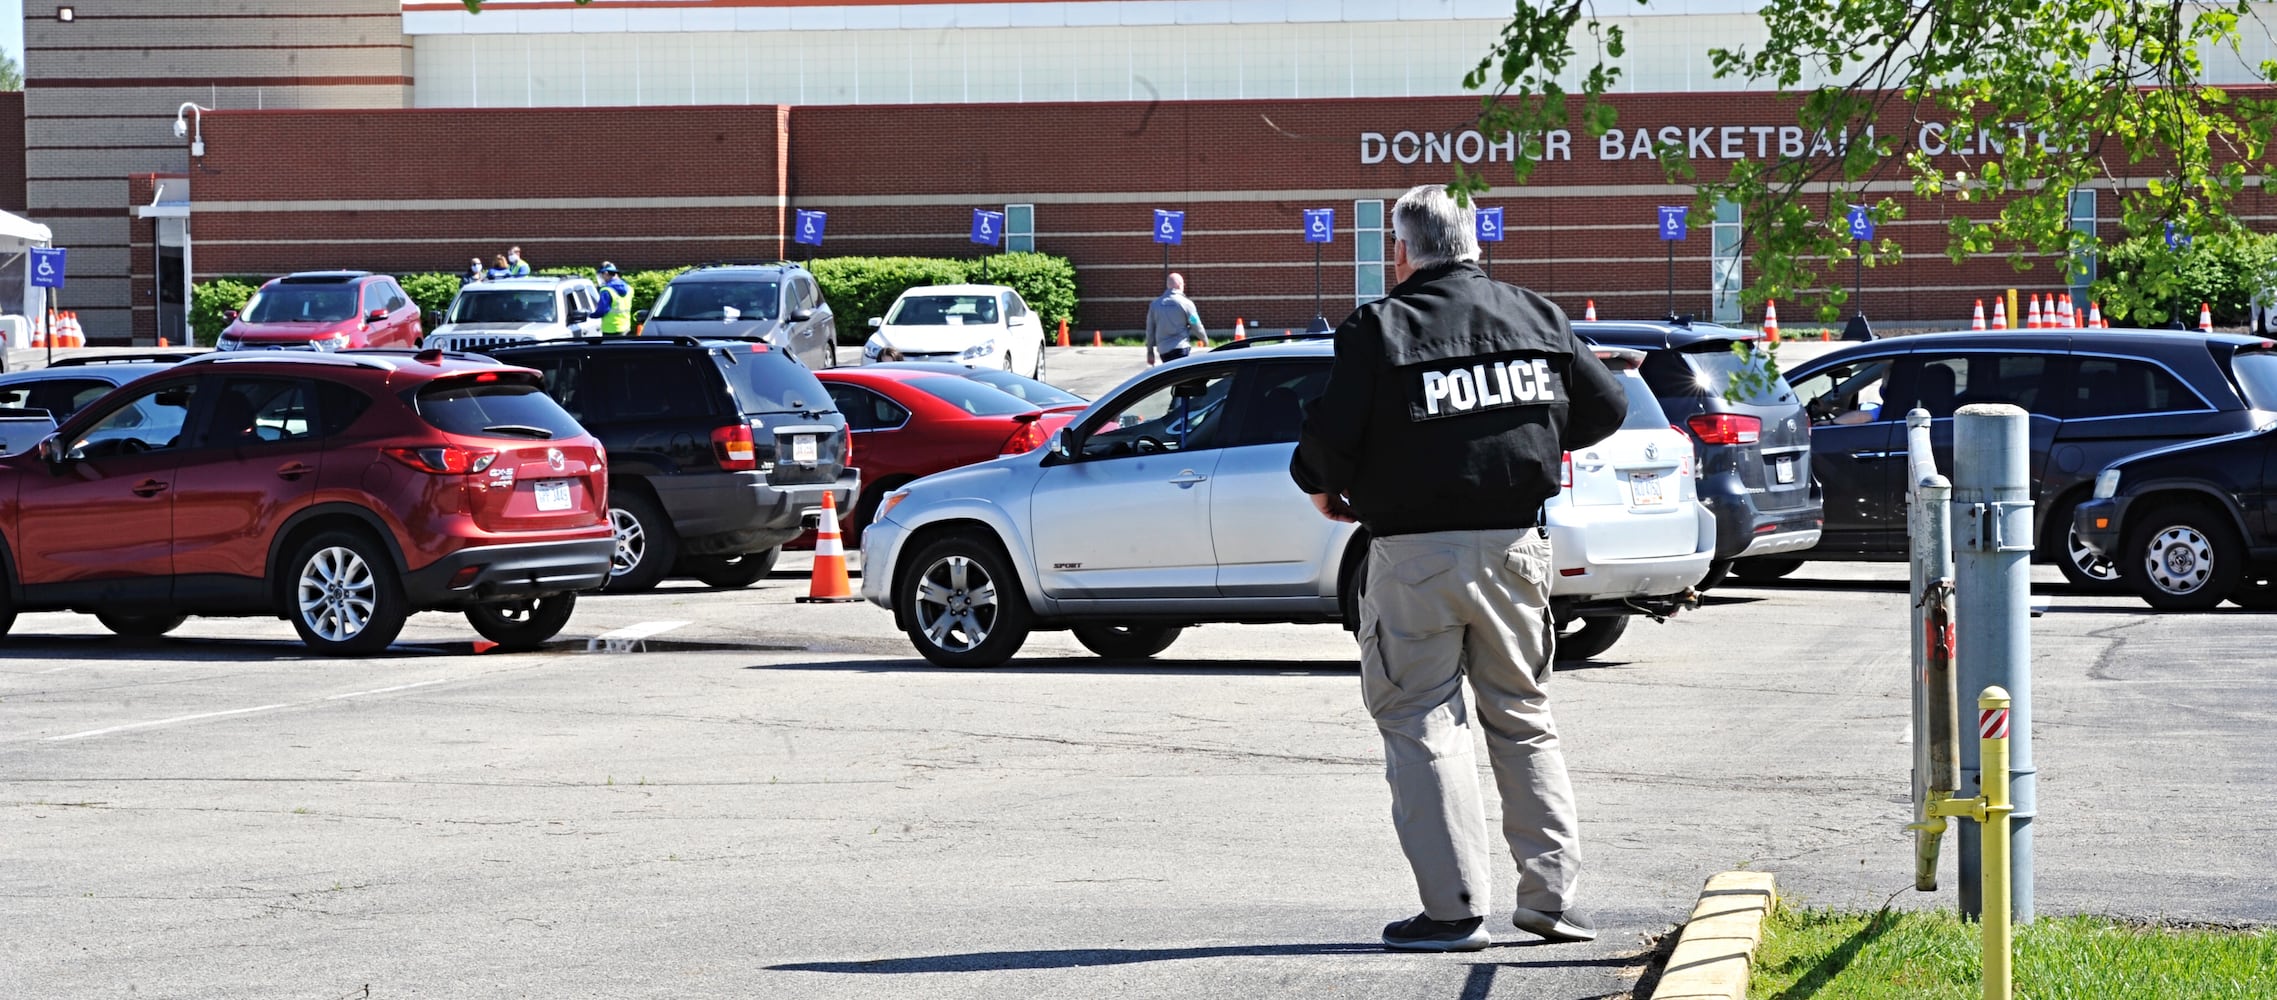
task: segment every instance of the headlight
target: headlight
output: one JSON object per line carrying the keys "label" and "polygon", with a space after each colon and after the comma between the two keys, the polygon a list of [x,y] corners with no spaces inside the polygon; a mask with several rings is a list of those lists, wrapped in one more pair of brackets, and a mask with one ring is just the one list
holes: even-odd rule
{"label": "headlight", "polygon": [[884,498],[872,518],[873,522],[886,519],[887,515],[909,496],[909,491],[905,488],[895,490]]}
{"label": "headlight", "polygon": [[874,335],[864,343],[861,353],[866,364],[877,361],[883,350],[882,339],[878,336]]}
{"label": "headlight", "polygon": [[984,357],[994,353],[996,349],[995,343],[991,340],[975,345],[964,350],[960,355],[960,359],[967,360]]}
{"label": "headlight", "polygon": [[311,341],[311,346],[320,351],[337,351],[346,349],[351,342],[351,336],[347,333],[343,332],[327,337],[317,338]]}
{"label": "headlight", "polygon": [[2119,488],[2121,477],[2121,471],[2117,468],[2107,468],[2099,473],[2095,481],[2093,496],[2096,499],[2107,499],[2115,496]]}
{"label": "headlight", "polygon": [[216,351],[232,351],[241,348],[241,341],[237,337],[225,335],[218,338],[215,347]]}

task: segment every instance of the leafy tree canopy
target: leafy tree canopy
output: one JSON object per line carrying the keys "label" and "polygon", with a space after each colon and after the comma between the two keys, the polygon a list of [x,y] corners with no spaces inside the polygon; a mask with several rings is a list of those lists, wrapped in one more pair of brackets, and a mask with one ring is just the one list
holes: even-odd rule
{"label": "leafy tree canopy", "polygon": [[[1701,210],[1722,199],[1740,204],[1756,279],[1747,291],[1750,302],[1819,294],[1822,318],[1837,316],[1847,295],[1841,275],[1861,253],[1867,266],[1899,259],[1896,241],[1853,242],[1844,223],[1849,205],[1866,205],[1877,224],[1902,217],[1899,203],[1867,192],[1873,181],[1904,181],[1920,199],[1953,202],[1945,250],[1952,259],[2002,252],[2022,271],[2038,256],[2092,253],[2097,239],[2070,226],[2070,193],[2091,183],[2115,194],[2123,229],[2157,246],[2132,266],[2146,298],[2162,298],[2184,280],[2186,250],[2166,249],[2165,231],[2204,237],[2244,231],[2230,209],[2238,194],[2260,185],[2277,102],[2258,86],[2234,93],[2208,83],[2207,55],[2226,52],[2240,59],[2249,31],[2257,41],[2271,30],[2246,0],[1768,0],[1759,11],[1766,33],[1762,44],[1709,50],[1715,76],[1792,94],[1797,123],[1808,136],[1857,136],[1876,125],[1873,140],[1836,143],[1833,155],[1734,160],[1727,177],[1700,177],[1682,143],[1655,143],[1654,153],[1672,182],[1694,184]],[[1481,130],[1531,135],[1570,126],[1577,97],[1581,127],[1594,137],[1619,127],[1616,108],[1604,98],[1618,83],[1625,42],[1620,25],[1601,19],[1597,0],[1521,1],[1489,52],[1464,79],[1466,88],[1483,93]],[[1933,122],[1952,149],[1984,147],[1986,153],[1941,166],[1907,140]],[[1473,195],[1487,189],[1489,178],[1459,170],[1455,186]],[[2277,61],[2253,68],[2255,85],[2277,81]],[[1536,164],[1520,156],[1513,179],[1524,184]]]}

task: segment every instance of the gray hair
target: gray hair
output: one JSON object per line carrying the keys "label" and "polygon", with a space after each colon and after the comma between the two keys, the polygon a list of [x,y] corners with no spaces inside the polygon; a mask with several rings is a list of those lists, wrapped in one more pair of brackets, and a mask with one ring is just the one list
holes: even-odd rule
{"label": "gray hair", "polygon": [[1409,261],[1420,270],[1457,261],[1475,261],[1480,256],[1474,230],[1474,213],[1471,207],[1458,204],[1442,184],[1415,186],[1395,203],[1392,220],[1397,239],[1407,245]]}

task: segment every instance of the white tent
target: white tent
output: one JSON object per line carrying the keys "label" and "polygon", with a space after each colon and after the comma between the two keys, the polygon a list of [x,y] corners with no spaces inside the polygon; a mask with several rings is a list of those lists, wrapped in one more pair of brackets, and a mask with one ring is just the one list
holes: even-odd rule
{"label": "white tent", "polygon": [[52,240],[52,233],[49,227],[5,211],[0,211],[0,252],[11,253],[21,253],[32,246],[48,246]]}
{"label": "white tent", "polygon": [[[50,227],[5,211],[0,211],[0,335],[7,338],[5,346],[21,346],[27,342],[28,331],[45,309],[45,288],[31,285],[28,279],[28,248],[51,245],[53,236]],[[7,316],[23,317],[11,322],[5,320]]]}

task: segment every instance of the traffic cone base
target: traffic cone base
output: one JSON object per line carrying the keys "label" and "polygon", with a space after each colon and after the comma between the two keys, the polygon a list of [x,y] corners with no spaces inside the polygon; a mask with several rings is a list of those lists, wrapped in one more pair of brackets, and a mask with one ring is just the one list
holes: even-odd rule
{"label": "traffic cone base", "polygon": [[849,603],[860,599],[852,594],[833,494],[826,492],[815,542],[809,595],[796,599],[800,603]]}

